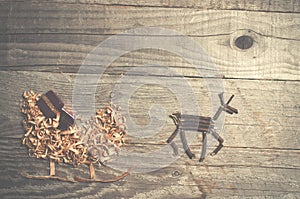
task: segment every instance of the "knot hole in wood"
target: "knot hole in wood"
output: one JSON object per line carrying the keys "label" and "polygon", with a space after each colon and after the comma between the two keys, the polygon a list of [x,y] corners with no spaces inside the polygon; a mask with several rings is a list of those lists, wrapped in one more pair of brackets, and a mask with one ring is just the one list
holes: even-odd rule
{"label": "knot hole in wood", "polygon": [[266,38],[262,36],[263,34],[264,33],[259,33],[255,31],[248,29],[241,29],[234,31],[230,36],[230,41],[229,41],[231,49],[235,50],[235,52],[234,52],[236,56],[243,56],[244,60],[243,59],[243,63],[247,57],[251,60],[260,56],[267,50],[266,39],[265,41]]}
{"label": "knot hole in wood", "polygon": [[242,35],[244,36],[241,36],[237,38],[236,37],[235,43],[236,47],[240,48],[238,49],[243,49],[243,50],[251,48],[253,45],[254,40],[253,39],[252,37],[247,35]]}

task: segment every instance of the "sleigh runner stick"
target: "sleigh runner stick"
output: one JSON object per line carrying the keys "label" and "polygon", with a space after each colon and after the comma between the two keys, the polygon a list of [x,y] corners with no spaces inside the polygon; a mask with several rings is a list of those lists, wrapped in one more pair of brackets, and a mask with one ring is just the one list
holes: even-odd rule
{"label": "sleigh runner stick", "polygon": [[74,178],[75,181],[78,182],[93,182],[108,183],[116,182],[124,178],[130,174],[130,173],[134,168],[135,167],[131,167],[130,169],[119,176],[116,177],[112,179],[103,180],[99,179],[94,179],[84,178],[76,176]]}
{"label": "sleigh runner stick", "polygon": [[50,165],[49,163],[50,167],[50,176],[55,176],[55,163],[53,159],[50,159]]}
{"label": "sleigh runner stick", "polygon": [[21,172],[20,174],[24,177],[26,178],[33,179],[53,179],[65,182],[73,182],[71,183],[79,182],[75,180],[62,177],[49,175],[43,176],[37,176],[29,174],[25,172]]}
{"label": "sleigh runner stick", "polygon": [[94,179],[95,177],[95,170],[92,162],[91,161],[89,165],[90,175],[90,179]]}

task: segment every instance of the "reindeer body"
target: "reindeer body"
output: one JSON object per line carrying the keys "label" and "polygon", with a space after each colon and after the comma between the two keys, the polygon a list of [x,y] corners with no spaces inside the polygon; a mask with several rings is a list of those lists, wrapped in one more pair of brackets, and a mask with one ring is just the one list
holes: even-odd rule
{"label": "reindeer body", "polygon": [[177,112],[170,115],[170,118],[172,118],[176,127],[175,131],[170,136],[167,141],[172,147],[175,154],[178,154],[178,150],[176,145],[173,140],[180,132],[180,136],[186,155],[191,159],[195,156],[191,151],[187,143],[185,135],[185,131],[194,131],[202,133],[202,148],[200,157],[199,161],[201,162],[204,160],[206,153],[207,138],[207,134],[212,134],[215,139],[218,140],[219,144],[215,150],[210,155],[215,155],[220,151],[223,146],[223,142],[224,142],[223,138],[219,136],[214,127],[215,122],[219,117],[222,111],[224,111],[229,114],[238,113],[238,110],[228,105],[235,95],[232,95],[225,105],[223,98],[223,93],[220,93],[219,96],[221,105],[213,117],[198,116],[192,115],[187,115]]}

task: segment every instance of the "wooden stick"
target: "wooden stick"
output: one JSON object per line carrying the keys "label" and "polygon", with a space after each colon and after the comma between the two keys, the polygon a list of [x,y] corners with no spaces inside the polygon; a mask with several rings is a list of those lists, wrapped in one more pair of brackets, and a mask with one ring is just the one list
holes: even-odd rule
{"label": "wooden stick", "polygon": [[175,142],[173,141],[171,141],[170,144],[171,148],[172,147],[174,155],[177,156],[179,155],[178,148]]}
{"label": "wooden stick", "polygon": [[221,149],[222,149],[224,140],[223,139],[217,132],[214,131],[216,130],[211,130],[210,132],[213,136],[214,138],[218,140],[219,144],[215,150],[211,153],[209,154],[212,156],[216,155]]}
{"label": "wooden stick", "polygon": [[206,151],[207,143],[207,139],[206,132],[203,132],[202,135],[202,148],[200,157],[199,162],[201,162],[205,159]]}
{"label": "wooden stick", "polygon": [[55,163],[51,158],[50,161],[50,176],[55,176]]}
{"label": "wooden stick", "polygon": [[174,132],[173,132],[169,138],[168,137],[167,143],[171,143],[173,140],[177,135],[179,131],[179,130],[177,126]]}
{"label": "wooden stick", "polygon": [[191,151],[187,143],[186,136],[185,138],[185,133],[181,128],[180,130],[180,136],[184,150],[187,156],[191,159],[194,157],[195,157],[195,156]]}
{"label": "wooden stick", "polygon": [[91,161],[89,165],[90,175],[90,179],[94,179],[95,177],[95,170],[92,162]]}
{"label": "wooden stick", "polygon": [[226,104],[227,105],[231,102],[234,96],[233,94],[229,99]]}
{"label": "wooden stick", "polygon": [[77,181],[70,179],[65,178],[57,176],[48,175],[44,176],[37,176],[31,175],[25,172],[21,172],[21,175],[24,177],[31,179],[53,179],[66,182],[70,182],[74,183],[77,182]]}
{"label": "wooden stick", "polygon": [[106,183],[110,183],[118,181],[129,175],[130,171],[134,168],[130,168],[128,171],[123,173],[123,174],[112,179],[105,180],[95,179],[91,179],[79,177],[78,176],[74,177],[74,180],[78,182],[95,182]]}
{"label": "wooden stick", "polygon": [[47,175],[43,176],[36,176],[29,174],[25,172],[22,172],[20,173],[23,177],[31,179],[53,179],[66,182],[73,182],[71,183],[80,182],[95,182],[106,183],[110,183],[118,181],[129,175],[132,169],[133,171],[134,167],[133,167],[128,170],[128,171],[123,173],[123,174],[112,179],[104,180],[93,179],[77,177],[77,176],[74,177],[74,181],[73,179],[63,178],[63,177]]}

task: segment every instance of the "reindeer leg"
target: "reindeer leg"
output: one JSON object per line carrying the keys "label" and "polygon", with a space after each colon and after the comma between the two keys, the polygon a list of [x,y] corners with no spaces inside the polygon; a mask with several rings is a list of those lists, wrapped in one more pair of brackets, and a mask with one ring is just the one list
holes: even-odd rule
{"label": "reindeer leg", "polygon": [[167,142],[172,148],[175,156],[176,154],[176,157],[179,153],[178,152],[178,148],[176,144],[173,140],[177,135],[179,131],[179,130],[178,126],[168,139]]}
{"label": "reindeer leg", "polygon": [[202,162],[205,158],[206,153],[207,137],[206,132],[202,132],[202,146],[201,155],[199,161],[200,162]]}
{"label": "reindeer leg", "polygon": [[219,135],[218,133],[213,130],[210,131],[210,132],[217,141],[218,139],[219,144],[215,150],[211,153],[209,154],[212,156],[216,155],[221,149],[223,146],[224,139],[220,136]]}
{"label": "reindeer leg", "polygon": [[177,156],[179,155],[178,148],[175,142],[173,140],[170,144],[171,148],[172,147],[174,155]]}
{"label": "reindeer leg", "polygon": [[173,140],[177,135],[179,131],[179,129],[177,126],[175,130],[167,140],[167,143],[171,143]]}
{"label": "reindeer leg", "polygon": [[183,148],[188,157],[191,159],[194,157],[196,156],[191,152],[191,151],[187,143],[186,136],[185,138],[185,133],[181,128],[180,131],[180,135],[183,146]]}

